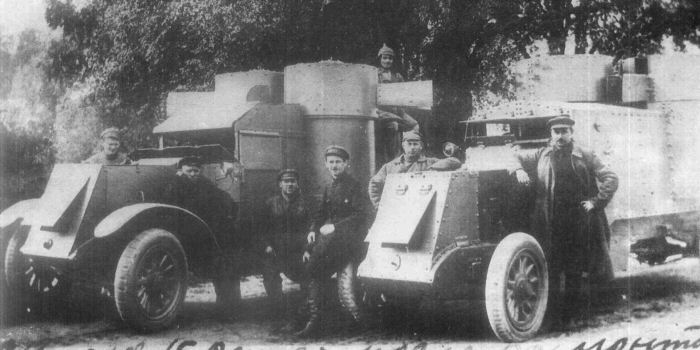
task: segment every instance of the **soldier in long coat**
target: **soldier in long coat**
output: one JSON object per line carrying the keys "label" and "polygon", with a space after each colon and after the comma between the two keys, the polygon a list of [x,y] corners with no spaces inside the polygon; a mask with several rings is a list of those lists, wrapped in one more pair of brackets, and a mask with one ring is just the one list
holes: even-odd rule
{"label": "soldier in long coat", "polygon": [[235,214],[231,197],[207,179],[202,176],[202,161],[199,157],[189,156],[181,159],[178,163],[177,175],[165,201],[193,212],[208,224],[222,249],[225,256],[220,256],[214,263],[215,272],[214,285],[217,298],[217,303],[221,305],[222,316],[228,317],[227,312],[236,307],[240,299],[240,291],[238,267],[229,255],[236,246],[233,224]]}
{"label": "soldier in long coat", "polygon": [[[518,151],[517,158],[523,168],[515,170],[519,183],[529,183],[530,179],[527,170],[536,178],[536,199],[533,217],[532,231],[537,237],[547,256],[554,288],[553,301],[554,308],[562,308],[560,315],[567,322],[590,297],[591,282],[596,286],[603,286],[613,278],[612,264],[609,254],[610,231],[604,209],[612,198],[618,186],[618,177],[594,153],[575,144],[572,137],[574,121],[567,116],[552,118],[548,123],[552,138],[548,146],[533,151]],[[563,280],[565,287],[562,298],[556,293]]]}
{"label": "soldier in long coat", "polygon": [[310,244],[310,252],[305,253],[304,260],[308,260],[307,270],[310,280],[308,288],[309,310],[310,318],[306,326],[298,335],[303,336],[310,336],[316,333],[320,325],[320,312],[323,303],[321,286],[334,274],[351,262],[357,262],[361,257],[363,240],[367,232],[370,207],[366,192],[361,184],[346,172],[350,155],[345,149],[339,146],[331,146],[326,149],[325,156],[325,163],[332,179],[331,183],[327,184],[324,189],[320,206],[312,222],[311,228],[307,238]]}

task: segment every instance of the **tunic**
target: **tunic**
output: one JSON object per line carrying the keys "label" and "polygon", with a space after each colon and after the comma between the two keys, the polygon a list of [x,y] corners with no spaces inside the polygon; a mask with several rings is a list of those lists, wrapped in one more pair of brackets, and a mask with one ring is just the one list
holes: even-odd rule
{"label": "tunic", "polygon": [[95,154],[87,159],[83,161],[83,164],[91,164],[114,165],[127,165],[131,164],[131,161],[126,154],[122,153],[117,153],[115,157],[111,158],[112,159],[108,158],[104,152],[100,152]]}
{"label": "tunic", "polygon": [[389,174],[400,173],[418,172],[428,170],[430,166],[437,162],[438,158],[426,157],[422,154],[415,162],[408,162],[404,153],[401,156],[383,165],[377,173],[370,179],[368,191],[370,199],[375,208],[378,206],[386,178]]}
{"label": "tunic", "polygon": [[264,247],[271,246],[274,250],[274,256],[270,257],[266,254],[266,267],[276,273],[283,272],[291,279],[298,280],[303,271],[302,257],[307,245],[307,236],[310,219],[309,210],[304,200],[298,195],[287,200],[282,194],[278,194],[265,201],[265,216],[262,222],[262,238]]}
{"label": "tunic", "polygon": [[[325,186],[321,203],[319,209],[314,218],[311,227],[311,231],[316,232],[316,242],[311,248],[311,256],[307,269],[311,277],[320,278],[328,277],[349,262],[358,259],[362,249],[362,243],[367,233],[369,212],[369,201],[362,185],[348,174],[342,173],[329,184]],[[325,224],[335,224],[335,231],[327,235],[320,234],[318,230]]]}

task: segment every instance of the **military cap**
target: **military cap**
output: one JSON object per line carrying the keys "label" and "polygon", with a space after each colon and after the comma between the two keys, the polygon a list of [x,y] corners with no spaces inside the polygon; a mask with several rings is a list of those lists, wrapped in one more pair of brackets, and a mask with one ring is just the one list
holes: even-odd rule
{"label": "military cap", "polygon": [[327,147],[325,151],[325,157],[333,155],[341,158],[346,161],[349,160],[350,156],[346,149],[340,146],[336,145],[332,145],[328,147]]}
{"label": "military cap", "polygon": [[294,179],[299,180],[299,174],[297,170],[293,169],[283,169],[278,173],[277,180],[278,182],[283,180],[286,179]]}
{"label": "military cap", "polygon": [[100,134],[100,138],[102,139],[109,138],[113,138],[118,140],[122,137],[121,136],[120,130],[114,127],[111,127],[106,129]]}
{"label": "military cap", "polygon": [[383,45],[378,52],[377,56],[380,57],[383,55],[387,55],[394,56],[394,51],[390,48],[384,43]]}
{"label": "military cap", "polygon": [[408,140],[415,141],[422,141],[422,136],[419,132],[414,130],[410,130],[410,131],[403,132],[402,137],[402,141],[410,141]]}
{"label": "military cap", "polygon": [[574,125],[575,123],[576,122],[567,115],[562,115],[550,119],[547,123],[547,127],[551,129],[551,128],[558,127],[570,127]]}
{"label": "military cap", "polygon": [[179,161],[177,165],[178,169],[185,165],[190,166],[192,166],[201,167],[203,162],[201,158],[196,156],[188,156],[184,157]]}

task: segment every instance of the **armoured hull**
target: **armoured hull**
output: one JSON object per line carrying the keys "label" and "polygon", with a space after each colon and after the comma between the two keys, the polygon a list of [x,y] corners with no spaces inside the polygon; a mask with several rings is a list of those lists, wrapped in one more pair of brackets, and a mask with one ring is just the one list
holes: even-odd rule
{"label": "armoured hull", "polygon": [[349,64],[333,61],[293,65],[285,68],[285,103],[300,105],[304,118],[304,129],[308,135],[306,151],[306,164],[311,168],[310,193],[318,193],[327,176],[327,171],[323,165],[325,147],[333,144],[347,148],[351,156],[350,163],[350,172],[363,184],[374,174],[374,109],[376,105],[377,75],[376,68],[367,65]]}

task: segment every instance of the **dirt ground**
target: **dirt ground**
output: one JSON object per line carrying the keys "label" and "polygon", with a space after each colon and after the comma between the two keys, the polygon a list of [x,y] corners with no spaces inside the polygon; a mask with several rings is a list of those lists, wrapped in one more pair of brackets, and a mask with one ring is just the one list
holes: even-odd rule
{"label": "dirt ground", "polygon": [[[616,279],[615,286],[624,292],[622,302],[591,309],[582,315],[582,321],[563,326],[563,331],[547,331],[527,343],[508,344],[498,341],[491,333],[480,303],[453,303],[427,307],[423,305],[417,311],[404,314],[381,327],[361,331],[344,329],[342,320],[329,315],[326,319],[326,336],[312,340],[302,340],[276,329],[282,324],[280,314],[271,314],[266,307],[262,283],[258,277],[249,277],[242,285],[244,301],[238,314],[218,318],[211,284],[193,285],[189,290],[184,311],[175,328],[155,334],[139,334],[121,324],[108,304],[97,306],[91,304],[71,309],[70,313],[54,319],[28,320],[0,329],[1,348],[142,349],[233,349],[286,348],[327,349],[346,348],[369,349],[576,349],[683,349],[700,348],[700,263],[697,258],[687,258],[659,266],[640,270]],[[286,281],[285,291],[294,301],[301,298],[297,286]]]}

